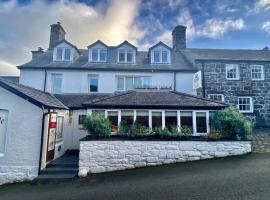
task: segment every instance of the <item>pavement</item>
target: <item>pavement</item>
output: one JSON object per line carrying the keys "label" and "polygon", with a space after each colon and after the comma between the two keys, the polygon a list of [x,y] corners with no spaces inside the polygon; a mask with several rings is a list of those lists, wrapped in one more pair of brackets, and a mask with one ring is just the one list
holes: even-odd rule
{"label": "pavement", "polygon": [[97,200],[101,199],[118,200],[148,199],[163,200],[177,199],[184,200],[269,200],[270,198],[270,153],[253,153],[248,155],[215,159],[173,164],[153,167],[142,168],[130,170],[100,174],[92,174],[85,178],[76,178],[75,180],[67,182],[43,184],[23,183],[12,184],[0,186],[0,199],[6,200],[17,199],[40,200],[47,199],[63,199],[67,200],[72,199],[89,199]]}
{"label": "pavement", "polygon": [[252,136],[253,142],[253,152],[262,153],[266,152],[270,152],[270,128],[258,128],[256,129],[255,129]]}

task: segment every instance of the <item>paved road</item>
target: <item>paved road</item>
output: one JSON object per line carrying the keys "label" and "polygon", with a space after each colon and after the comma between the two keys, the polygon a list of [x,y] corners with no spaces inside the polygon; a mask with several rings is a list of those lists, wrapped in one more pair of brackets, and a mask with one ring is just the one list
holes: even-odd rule
{"label": "paved road", "polygon": [[253,138],[253,152],[262,153],[266,152],[269,153],[270,151],[270,128],[258,128],[254,130],[252,140]]}
{"label": "paved road", "polygon": [[94,199],[92,200],[104,199],[108,200],[151,199],[160,200],[158,199],[205,200],[233,200],[237,199],[250,200],[266,200],[270,199],[270,154],[250,154],[250,155],[235,157],[174,164],[163,166],[137,169],[133,170],[103,174],[93,175],[83,179],[77,179],[71,182],[35,185],[24,183],[0,186],[0,199],[6,200],[13,199],[33,199],[38,200],[47,199]]}

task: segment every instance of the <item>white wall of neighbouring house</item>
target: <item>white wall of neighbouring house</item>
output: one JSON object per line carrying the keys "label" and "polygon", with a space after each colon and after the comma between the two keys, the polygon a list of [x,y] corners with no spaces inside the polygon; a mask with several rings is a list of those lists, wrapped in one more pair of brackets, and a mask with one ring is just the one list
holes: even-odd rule
{"label": "white wall of neighbouring house", "polygon": [[193,77],[194,73],[190,73],[192,72],[188,73],[177,73],[176,76],[176,91],[185,93],[190,94],[197,95],[196,90],[193,89]]}
{"label": "white wall of neighbouring house", "polygon": [[8,111],[8,117],[6,134],[5,141],[5,147],[4,151],[0,156],[0,185],[6,183],[26,180],[30,180],[34,178],[38,175],[39,160],[40,154],[41,134],[43,113],[40,108],[28,102],[22,98],[0,87],[0,109]]}
{"label": "white wall of neighbouring house", "polygon": [[35,88],[43,91],[44,89],[44,84],[45,74],[44,70],[20,70],[20,76],[19,83]]}

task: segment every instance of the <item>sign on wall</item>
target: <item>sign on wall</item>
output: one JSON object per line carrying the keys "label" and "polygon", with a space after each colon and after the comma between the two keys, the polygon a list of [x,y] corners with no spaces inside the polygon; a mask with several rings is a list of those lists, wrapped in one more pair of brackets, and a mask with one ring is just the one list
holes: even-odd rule
{"label": "sign on wall", "polygon": [[193,76],[193,88],[194,90],[198,89],[202,87],[202,73],[203,72],[200,71],[196,72]]}
{"label": "sign on wall", "polygon": [[5,141],[7,128],[8,112],[9,111],[4,110],[0,110],[0,153],[4,153],[5,145]]}

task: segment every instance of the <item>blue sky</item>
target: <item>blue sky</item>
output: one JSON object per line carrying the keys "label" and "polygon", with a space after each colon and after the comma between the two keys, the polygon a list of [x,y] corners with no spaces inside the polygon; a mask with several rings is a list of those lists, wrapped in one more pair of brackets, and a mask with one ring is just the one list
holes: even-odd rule
{"label": "blue sky", "polygon": [[106,44],[115,45],[126,39],[138,46],[140,50],[145,50],[160,40],[171,46],[171,31],[177,24],[187,25],[187,46],[194,48],[227,48],[240,49],[244,48],[255,49],[261,49],[266,46],[270,46],[270,0],[166,0],[98,0],[60,0],[56,1],[52,0],[41,0],[37,1],[31,0],[0,0],[0,74],[15,74],[19,72],[12,66],[24,63],[31,58],[30,51],[41,45],[45,50],[48,46],[49,34],[49,25],[58,21],[61,22],[67,33],[67,39],[80,48],[84,48],[91,43],[101,38]]}

